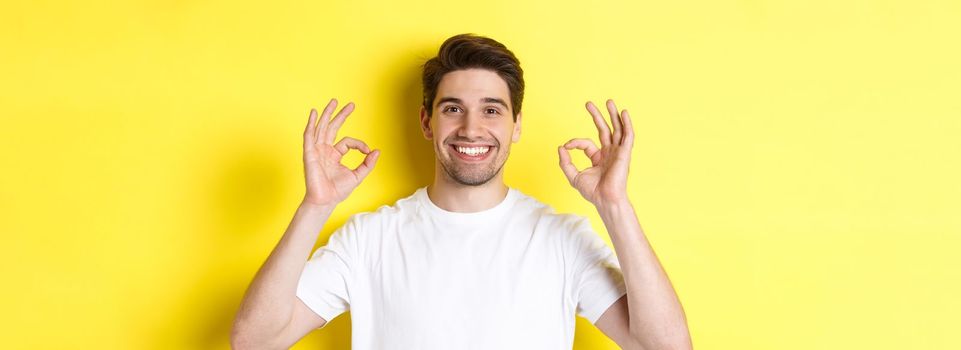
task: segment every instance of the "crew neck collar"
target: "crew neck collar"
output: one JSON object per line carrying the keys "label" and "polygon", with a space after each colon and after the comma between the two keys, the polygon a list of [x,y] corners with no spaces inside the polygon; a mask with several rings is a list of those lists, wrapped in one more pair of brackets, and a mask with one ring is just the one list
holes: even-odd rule
{"label": "crew neck collar", "polygon": [[415,196],[424,208],[431,213],[431,216],[452,224],[475,224],[489,221],[498,218],[509,210],[517,199],[518,193],[516,189],[509,187],[505,198],[499,203],[493,207],[481,211],[473,212],[452,212],[439,207],[434,203],[430,199],[425,186],[416,191]]}

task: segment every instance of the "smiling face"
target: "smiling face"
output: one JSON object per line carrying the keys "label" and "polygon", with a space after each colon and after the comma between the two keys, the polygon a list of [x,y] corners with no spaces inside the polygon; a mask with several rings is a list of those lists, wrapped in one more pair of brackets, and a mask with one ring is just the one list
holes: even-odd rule
{"label": "smiling face", "polygon": [[437,162],[449,179],[462,185],[473,186],[483,185],[502,174],[502,169],[508,157],[511,143],[519,141],[521,114],[514,121],[508,84],[496,73],[485,69],[466,69],[453,71],[444,75],[439,84],[433,106],[432,117],[422,106],[421,115],[421,126],[426,138],[433,141]]}

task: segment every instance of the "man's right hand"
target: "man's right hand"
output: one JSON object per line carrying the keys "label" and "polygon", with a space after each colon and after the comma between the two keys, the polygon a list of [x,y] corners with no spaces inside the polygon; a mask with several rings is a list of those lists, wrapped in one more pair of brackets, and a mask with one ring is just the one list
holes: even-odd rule
{"label": "man's right hand", "polygon": [[[333,113],[337,105],[336,99],[331,99],[322,113],[318,122],[317,109],[311,109],[308,120],[308,124],[304,132],[304,164],[306,184],[306,193],[302,204],[332,207],[343,201],[373,169],[379,155],[379,150],[371,150],[363,141],[349,137],[345,137],[335,144],[336,134],[348,115],[353,111],[355,105],[351,102],[346,105],[332,118]],[[350,169],[340,163],[342,158],[350,149],[355,149],[367,155],[364,160],[356,169]]]}

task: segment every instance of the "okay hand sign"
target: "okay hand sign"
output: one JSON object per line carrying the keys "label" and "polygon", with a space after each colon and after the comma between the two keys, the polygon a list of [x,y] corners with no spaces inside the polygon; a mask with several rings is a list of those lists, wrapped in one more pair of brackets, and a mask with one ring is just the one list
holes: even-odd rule
{"label": "okay hand sign", "polygon": [[[607,100],[607,108],[610,115],[612,128],[610,128],[601,113],[592,102],[587,102],[586,107],[592,117],[597,128],[601,145],[599,150],[592,140],[585,138],[574,138],[558,148],[560,159],[560,166],[571,185],[577,189],[583,197],[596,206],[606,203],[627,201],[627,178],[634,138],[634,134],[630,117],[626,109],[618,113],[613,100]],[[579,171],[571,161],[569,150],[581,149],[591,161],[591,167]]]}
{"label": "okay hand sign", "polygon": [[[303,202],[307,204],[326,206],[333,206],[343,201],[360,183],[372,170],[379,156],[379,150],[371,150],[363,141],[349,137],[345,137],[335,144],[333,142],[340,127],[354,108],[354,103],[348,103],[331,119],[333,113],[337,105],[336,99],[331,99],[317,122],[317,109],[311,109],[307,126],[304,132],[304,164],[306,183],[306,192]],[[343,157],[350,149],[355,149],[367,155],[364,160],[356,169],[349,169],[340,163]]]}

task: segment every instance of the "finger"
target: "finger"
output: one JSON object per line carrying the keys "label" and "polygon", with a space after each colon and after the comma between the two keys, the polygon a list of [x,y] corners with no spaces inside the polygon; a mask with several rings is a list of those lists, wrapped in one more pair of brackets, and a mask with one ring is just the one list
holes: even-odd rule
{"label": "finger", "polygon": [[623,144],[627,146],[628,149],[633,145],[634,137],[635,136],[631,119],[627,110],[626,109],[622,111],[621,115],[624,125],[624,129]]}
{"label": "finger", "polygon": [[313,137],[315,133],[316,122],[317,116],[317,112],[315,108],[311,108],[308,119],[307,125],[304,131],[304,139],[305,145],[313,144]]}
{"label": "finger", "polygon": [[353,171],[358,180],[363,180],[372,170],[376,162],[379,157],[380,152],[379,150],[375,150],[367,154],[363,162],[356,167]]}
{"label": "finger", "polygon": [[337,99],[331,99],[328,103],[320,117],[319,125],[314,135],[316,143],[321,141],[320,137],[323,130],[326,130],[331,115],[335,109],[337,105]]}
{"label": "finger", "polygon": [[370,152],[369,147],[362,141],[354,138],[348,137],[344,137],[333,147],[344,156],[350,149],[356,149],[360,151],[365,154],[369,154]]}
{"label": "finger", "polygon": [[619,145],[622,141],[622,127],[620,117],[614,102],[612,99],[608,99],[606,104],[610,117],[613,131],[612,134],[612,142]]}
{"label": "finger", "polygon": [[589,111],[593,118],[595,124],[598,130],[599,140],[602,146],[605,146],[611,143],[611,135],[610,130],[607,124],[602,115],[593,103],[589,101],[586,105],[587,110]]}
{"label": "finger", "polygon": [[329,143],[333,142],[340,127],[343,123],[348,115],[354,110],[354,104],[350,102],[342,108],[332,120],[330,124],[325,132],[326,133],[325,142]]}
{"label": "finger", "polygon": [[583,138],[577,138],[571,140],[564,144],[564,148],[569,150],[574,149],[579,149],[583,150],[586,156],[594,163],[594,157],[599,150],[592,140]]}
{"label": "finger", "polygon": [[574,179],[577,175],[578,171],[574,165],[571,161],[568,149],[563,146],[558,146],[559,159],[559,164],[563,172],[571,185],[574,183]]}

